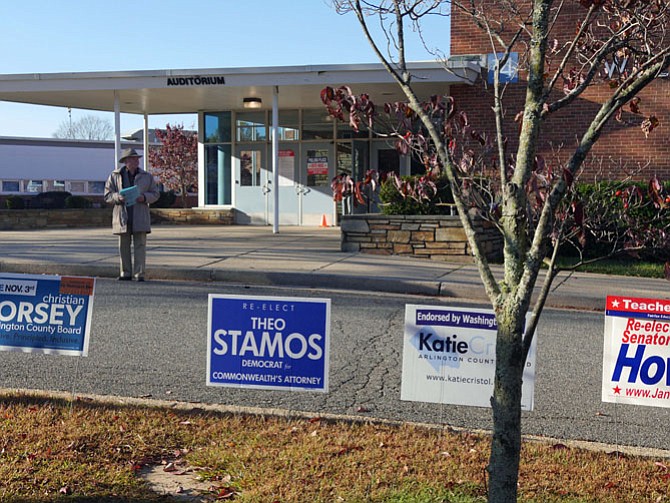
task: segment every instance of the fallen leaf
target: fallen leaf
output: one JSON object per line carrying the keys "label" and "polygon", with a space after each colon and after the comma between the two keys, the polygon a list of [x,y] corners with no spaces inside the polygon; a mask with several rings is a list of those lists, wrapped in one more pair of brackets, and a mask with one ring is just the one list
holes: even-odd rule
{"label": "fallen leaf", "polygon": [[313,417],[309,419],[310,424],[311,423],[315,423],[321,421],[321,417],[316,416],[318,417]]}
{"label": "fallen leaf", "polygon": [[68,486],[64,486],[59,489],[59,494],[68,495],[72,494],[70,493],[72,492],[70,487]]}
{"label": "fallen leaf", "polygon": [[163,471],[166,472],[172,472],[176,471],[176,469],[174,463],[170,462],[164,467]]}
{"label": "fallen leaf", "polygon": [[567,445],[559,443],[555,444],[551,447],[555,450],[566,450],[570,448]]}
{"label": "fallen leaf", "polygon": [[369,409],[366,408],[362,406],[360,406],[357,410],[358,413],[364,413],[369,412]]}

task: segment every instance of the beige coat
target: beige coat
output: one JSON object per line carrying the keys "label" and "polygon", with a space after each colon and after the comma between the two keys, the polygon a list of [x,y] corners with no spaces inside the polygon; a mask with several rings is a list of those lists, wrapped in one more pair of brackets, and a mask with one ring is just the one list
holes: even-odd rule
{"label": "beige coat", "polygon": [[119,192],[122,188],[122,177],[121,170],[124,168],[118,168],[111,173],[105,184],[104,201],[110,204],[114,204],[112,219],[113,234],[123,234],[127,232],[128,210],[133,211],[133,232],[151,232],[151,221],[149,205],[157,200],[160,194],[156,183],[152,175],[139,168],[134,181],[140,192],[145,197],[146,203],[134,203],[136,204],[128,208],[119,198]]}

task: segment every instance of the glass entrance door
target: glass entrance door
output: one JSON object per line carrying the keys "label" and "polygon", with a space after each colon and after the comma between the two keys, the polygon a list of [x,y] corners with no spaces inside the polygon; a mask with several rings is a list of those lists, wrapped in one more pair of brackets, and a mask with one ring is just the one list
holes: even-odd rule
{"label": "glass entrance door", "polygon": [[271,168],[268,164],[265,145],[251,144],[246,145],[242,144],[236,147],[235,156],[235,206],[239,213],[237,221],[241,223],[267,225],[271,223],[272,205],[271,188]]}
{"label": "glass entrance door", "polygon": [[300,183],[305,187],[301,205],[301,221],[303,225],[319,225],[325,215],[328,226],[334,224],[334,208],[330,183],[334,176],[335,164],[333,143],[328,142],[316,142],[312,143],[302,143]]}

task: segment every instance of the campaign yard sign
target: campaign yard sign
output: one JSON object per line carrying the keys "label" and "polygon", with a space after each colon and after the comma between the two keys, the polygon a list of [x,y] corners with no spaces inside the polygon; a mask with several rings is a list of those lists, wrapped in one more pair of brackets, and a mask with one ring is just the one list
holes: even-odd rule
{"label": "campaign yard sign", "polygon": [[93,305],[95,284],[95,278],[0,273],[0,350],[44,353],[80,356],[87,356]]}
{"label": "campaign yard sign", "polygon": [[[401,400],[484,407],[489,407],[493,392],[495,369],[497,322],[492,310],[468,308],[453,308],[438,306],[406,305],[401,392]],[[536,337],[534,337],[528,356],[523,376],[522,410],[532,410],[534,405],[534,390],[536,359]]]}
{"label": "campaign yard sign", "polygon": [[647,299],[622,296],[608,296],[606,307],[603,360],[602,401],[608,402],[663,407],[670,407],[670,300]]}
{"label": "campaign yard sign", "polygon": [[257,297],[210,294],[208,305],[208,342],[207,385],[278,390],[328,391],[330,324],[330,300],[286,297]]}

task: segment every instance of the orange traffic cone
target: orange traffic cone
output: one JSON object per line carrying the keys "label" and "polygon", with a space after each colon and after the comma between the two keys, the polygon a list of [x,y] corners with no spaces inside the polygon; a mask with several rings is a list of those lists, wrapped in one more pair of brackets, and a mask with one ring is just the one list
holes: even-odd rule
{"label": "orange traffic cone", "polygon": [[328,227],[326,215],[324,213],[322,216],[320,227]]}

